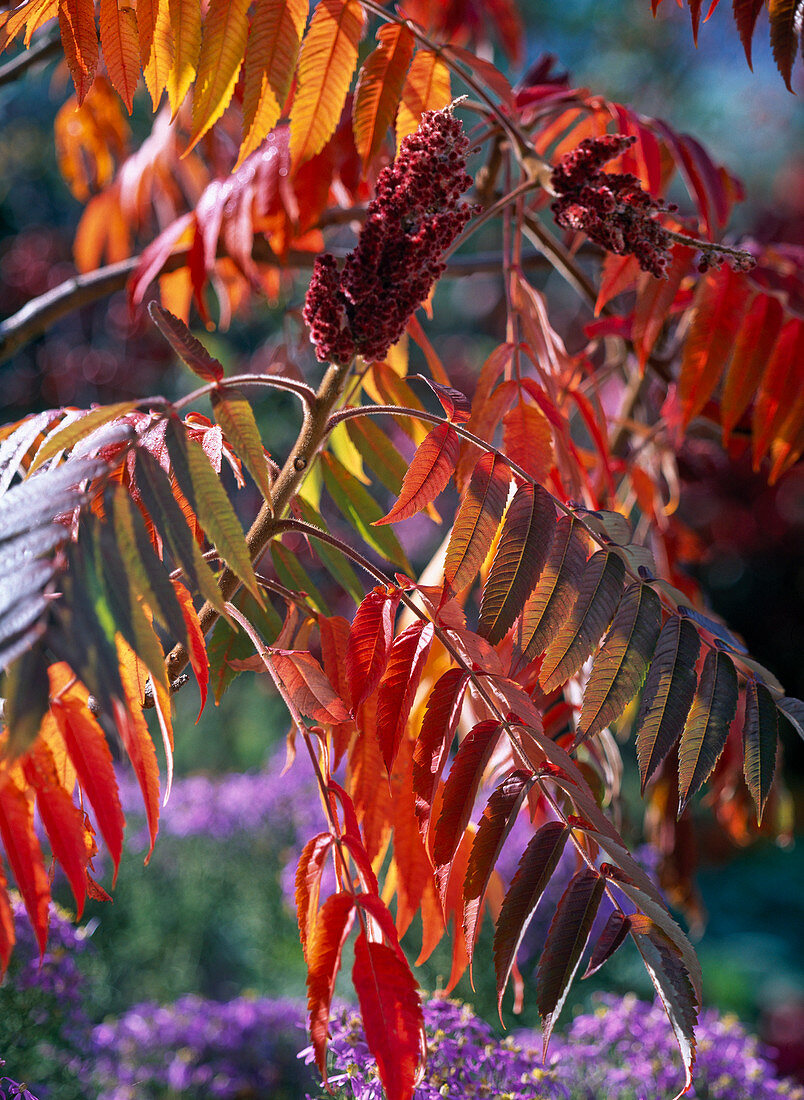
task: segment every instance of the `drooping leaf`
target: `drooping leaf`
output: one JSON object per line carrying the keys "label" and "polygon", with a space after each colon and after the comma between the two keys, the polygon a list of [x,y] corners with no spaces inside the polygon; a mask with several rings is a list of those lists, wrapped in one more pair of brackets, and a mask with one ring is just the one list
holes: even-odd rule
{"label": "drooping leaf", "polygon": [[394,817],[391,791],[380,750],[377,729],[376,694],[370,696],[357,708],[355,717],[356,735],[352,737],[349,747],[347,776],[349,788],[360,823],[365,849],[372,864],[379,869],[389,845]]}
{"label": "drooping leaf", "polygon": [[209,678],[209,663],[204,636],[190,593],[177,579],[173,584],[174,590],[184,619],[189,660],[199,686],[200,700],[199,719],[205,705],[207,694]]}
{"label": "drooping leaf", "polygon": [[753,411],[752,420],[752,445],[754,468],[758,469],[762,457],[766,452],[784,423],[791,409],[802,395],[799,376],[800,364],[804,358],[804,320],[794,317],[785,323],[774,346],[762,378]]}
{"label": "drooping leaf", "polygon": [[714,767],[725,746],[730,724],[736,712],[738,694],[737,677],[733,663],[726,653],[720,650],[710,649],[706,656],[699,683],[682,735],[679,751],[679,815],[690,798],[699,789]]}
{"label": "drooping leaf", "polygon": [[569,616],[560,627],[557,635],[547,647],[540,675],[543,691],[549,692],[560,686],[576,673],[592,652],[613,618],[620,598],[625,572],[622,560],[614,551],[601,550],[594,554],[585,567],[577,597]]}
{"label": "drooping leaf", "polygon": [[303,951],[307,959],[307,946],[318,912],[318,903],[322,876],[335,839],[331,832],[322,832],[309,840],[305,845],[299,860],[295,880],[295,897],[300,938]]}
{"label": "drooping leaf", "polygon": [[390,646],[387,663],[378,687],[377,719],[382,753],[389,775],[393,766],[420,681],[425,661],[431,646],[434,634],[434,625],[418,620],[398,635]]}
{"label": "drooping leaf", "polygon": [[308,652],[301,650],[271,650],[271,659],[279,676],[299,710],[318,722],[335,723],[348,721],[349,714],[317,660]]}
{"label": "drooping leaf", "polygon": [[493,453],[485,453],[476,464],[467,490],[458,509],[447,550],[444,568],[445,583],[456,595],[473,580],[488,554],[505,509],[510,483],[510,472],[505,462]]}
{"label": "drooping leaf", "polygon": [[638,691],[646,674],[661,629],[661,603],[654,590],[645,584],[636,583],[626,589],[605,642],[595,657],[584,695],[583,705],[578,727],[578,739],[593,737],[618,717]]}
{"label": "drooping leaf", "polygon": [[48,709],[48,662],[43,643],[39,640],[19,656],[6,670],[4,685],[5,699],[4,723],[7,735],[3,755],[13,759],[28,749],[36,740],[43,719]]}
{"label": "drooping leaf", "polygon": [[356,89],[352,117],[356,148],[366,168],[379,152],[389,128],[393,122],[401,99],[405,78],[413,56],[415,41],[406,24],[389,23],[381,26],[377,34],[380,45],[373,51],[362,65]]}
{"label": "drooping leaf", "polygon": [[307,982],[308,996],[309,1028],[317,1065],[326,1085],[327,1081],[326,1052],[330,1008],[337,973],[340,967],[343,947],[354,920],[354,896],[348,893],[340,892],[327,898],[320,910],[308,940],[307,960],[308,964]]}
{"label": "drooping leaf", "polygon": [[[436,381],[423,375],[414,375],[410,377],[421,381],[429,387],[438,399],[450,423],[463,424],[467,423],[471,416],[471,404],[463,392],[441,381]],[[422,335],[417,337],[418,341],[424,340],[423,330]]]}
{"label": "drooping leaf", "polygon": [[360,482],[333,456],[325,452],[321,457],[321,464],[325,485],[335,504],[354,528],[375,551],[410,575],[411,569],[406,556],[393,530],[385,527],[376,528],[373,524],[383,516],[381,508]]}
{"label": "drooping leaf", "polygon": [[579,521],[571,517],[562,517],[557,524],[551,549],[535,588],[525,603],[522,614],[522,662],[526,663],[542,653],[551,639],[555,636],[560,625],[567,620],[576,598],[588,556],[587,538]]}
{"label": "drooping leaf", "polygon": [[721,416],[724,446],[757,392],[762,374],[769,362],[772,351],[782,326],[784,311],[779,299],[765,294],[758,294],[751,303],[738,334],[724,383],[721,401]]}
{"label": "drooping leaf", "polygon": [[483,774],[500,738],[502,727],[498,720],[492,719],[476,724],[460,744],[446,781],[440,814],[435,826],[433,840],[433,856],[442,902],[446,891],[451,870],[451,863],[469,821]]}
{"label": "drooping leaf", "polygon": [[594,869],[587,868],[575,874],[560,899],[548,932],[546,941],[539,959],[536,977],[538,1006],[543,1028],[543,1056],[545,1056],[553,1028],[565,1003],[604,892],[605,881]]}
{"label": "drooping leaf", "polygon": [[437,787],[447,759],[449,748],[459,720],[468,679],[464,669],[452,668],[443,674],[436,683],[429,696],[421,728],[415,744],[413,762],[413,787],[416,797],[416,811],[422,835],[426,838],[429,829],[430,815]]}
{"label": "drooping leaf", "polygon": [[686,618],[671,616],[663,627],[647,677],[635,725],[638,757],[643,792],[647,783],[682,733],[697,686],[696,663],[700,649],[699,634]]}
{"label": "drooping leaf", "polygon": [[415,54],[406,77],[397,114],[396,123],[397,151],[404,138],[418,128],[422,115],[426,111],[443,109],[451,102],[450,71],[438,53],[421,48]]}
{"label": "drooping leaf", "polygon": [[298,67],[298,84],[291,112],[291,159],[295,169],[320,152],[334,132],[340,117],[357,61],[359,42],[364,30],[365,16],[358,0],[319,0],[302,44]]}
{"label": "drooping leaf", "polygon": [[139,78],[140,66],[138,27],[135,10],[129,6],[118,7],[118,0],[100,0],[100,38],[104,60],[111,83],[124,102],[129,114],[132,114],[134,92]]}
{"label": "drooping leaf", "polygon": [[[323,540],[311,538],[310,543],[321,562],[330,574],[353,599],[356,604],[360,603],[364,594],[364,588],[349,560],[344,553]],[[304,522],[326,531],[326,523],[319,513],[305,500],[299,496],[296,502]]]}
{"label": "drooping leaf", "polygon": [[543,411],[536,405],[519,400],[517,404],[504,415],[503,422],[503,439],[505,453],[537,481],[542,482],[547,478],[553,461],[553,439],[549,422]]}
{"label": "drooping leaf", "polygon": [[150,317],[170,344],[174,351],[191,370],[206,382],[218,382],[223,378],[224,370],[223,365],[209,353],[202,343],[194,337],[184,322],[153,300],[147,305]]}
{"label": "drooping leaf", "polygon": [[561,857],[569,832],[561,822],[551,821],[541,827],[529,843],[519,862],[517,870],[503,901],[495,932],[493,950],[499,1014],[501,1018],[502,1001],[520,944],[538,903]]}
{"label": "drooping leaf", "polygon": [[582,980],[597,972],[625,941],[630,929],[629,918],[618,909],[614,909],[611,914],[595,944],[586,970],[582,976]]}
{"label": "drooping leaf", "polygon": [[253,14],[246,52],[244,72],[242,143],[238,155],[238,167],[255,150],[278,121],[289,91],[309,7],[308,0],[258,0]]}
{"label": "drooping leaf", "polygon": [[551,497],[541,486],[525,483],[519,487],[507,511],[500,539],[483,593],[478,632],[494,646],[504,637],[538,580],[552,543],[556,526],[554,505]]}
{"label": "drooping leaf", "polygon": [[118,640],[119,665],[125,696],[126,706],[119,705],[115,714],[115,718],[119,734],[132,765],[142,794],[150,837],[150,845],[146,858],[146,864],[152,853],[158,828],[160,797],[159,770],[155,749],[142,709],[147,673],[144,667],[134,654],[122,642]]}
{"label": "drooping leaf", "polygon": [[223,612],[222,598],[213,574],[203,558],[182,512],[173,495],[170,484],[161,466],[146,449],[140,448],[136,453],[137,486],[145,506],[155,526],[170,547],[172,554],[195,590],[200,592],[219,612]]}
{"label": "drooping leaf", "polygon": [[198,64],[198,70],[193,97],[193,125],[188,149],[192,148],[220,117],[230,102],[244,57],[249,28],[247,14],[250,0],[210,0],[203,26]]}
{"label": "drooping leaf", "polygon": [[395,495],[399,494],[403,478],[408,468],[408,464],[391,440],[371,417],[362,416],[346,420],[346,428],[349,436],[365,464],[376,476],[382,485]]}
{"label": "drooping leaf", "polygon": [[94,81],[99,52],[93,0],[60,0],[58,12],[62,45],[75,88],[79,107]]}
{"label": "drooping leaf", "polygon": [[374,521],[374,525],[388,524],[411,517],[431,503],[447,485],[455,468],[460,442],[458,435],[447,422],[433,429],[417,449],[405,475],[399,497],[391,510],[383,517]]}
{"label": "drooping leaf", "polygon": [[132,411],[135,406],[134,401],[125,401],[106,406],[101,406],[90,411],[50,435],[38,451],[28,470],[29,477],[50,459],[61,451],[69,450],[98,428]]}
{"label": "drooping leaf", "polygon": [[428,940],[439,939],[443,933],[443,921],[427,901],[434,896],[432,865],[419,829],[415,809],[415,797],[412,782],[412,760],[414,744],[410,738],[403,738],[396,764],[390,777],[393,824],[393,865],[396,875],[397,905],[395,917],[396,928],[400,937],[404,935],[418,912],[422,917],[422,951],[428,950]]}
{"label": "drooping leaf", "polygon": [[750,678],[745,687],[745,723],[743,735],[744,776],[757,808],[757,820],[760,825],[764,809],[774,776],[778,736],[778,722],[776,708],[772,695],[765,685]]}
{"label": "drooping leaf", "polygon": [[156,111],[166,86],[173,60],[173,40],[170,22],[169,0],[138,0],[136,12],[140,59],[145,83],[151,98],[154,111]]}
{"label": "drooping leaf", "polygon": [[643,371],[666,322],[672,305],[683,281],[690,271],[695,254],[694,249],[675,243],[671,251],[671,261],[666,270],[666,278],[657,279],[648,273],[640,273],[637,281],[636,300],[632,330],[632,338],[640,367]]}
{"label": "drooping leaf", "polygon": [[174,418],[168,418],[166,425],[165,439],[175,479],[207,536],[220,553],[223,561],[236,574],[259,603],[262,599],[240,523],[220,480],[213,469],[201,445],[190,437]]}
{"label": "drooping leaf", "polygon": [[765,0],[732,0],[734,17],[749,67],[753,70],[752,59],[752,41],[757,18],[764,5]]}
{"label": "drooping leaf", "polygon": [[463,888],[463,925],[468,955],[471,963],[479,927],[479,918],[492,873],[508,836],[515,823],[522,803],[535,782],[535,777],[521,769],[512,773],[498,786],[489,799],[480,821],[473,841]]}
{"label": "drooping leaf", "polygon": [[350,630],[346,661],[346,665],[352,700],[353,709],[372,693],[379,683],[385,670],[392,639],[394,619],[400,599],[398,591],[378,586],[366,595],[357,611]]}
{"label": "drooping leaf", "polygon": [[214,391],[211,397],[215,418],[222,429],[226,438],[255,481],[266,502],[270,505],[272,501],[270,474],[253,411],[250,404],[240,391],[228,386],[225,391]]}
{"label": "drooping leaf", "polygon": [[26,796],[26,792],[15,783],[10,773],[0,774],[0,836],[8,863],[12,871],[34,931],[41,954],[44,954],[47,938],[50,889],[41,849],[34,827],[34,812],[33,801]]}
{"label": "drooping leaf", "polygon": [[775,62],[788,90],[792,92],[791,79],[793,62],[799,47],[799,40],[802,36],[800,5],[797,0],[768,0],[768,12],[770,23],[771,45]]}
{"label": "drooping leaf", "polygon": [[691,1086],[696,1047],[694,1030],[697,1022],[697,999],[686,969],[671,945],[659,934],[637,934],[632,928],[631,933],[653,984],[668,1016],[681,1052],[685,1075],[684,1086],[674,1099],[679,1100]]}
{"label": "drooping leaf", "polygon": [[370,1050],[376,1060],[378,1072],[387,1100],[411,1100],[424,1071],[426,1052],[423,1015],[417,984],[409,967],[393,949],[382,943],[371,942],[362,931],[355,942],[353,984],[358,996],[366,1039]]}
{"label": "drooping leaf", "polygon": [[173,119],[175,117],[196,75],[201,41],[201,9],[196,0],[169,0],[169,15],[174,44],[174,52],[173,63],[168,77],[167,88]]}

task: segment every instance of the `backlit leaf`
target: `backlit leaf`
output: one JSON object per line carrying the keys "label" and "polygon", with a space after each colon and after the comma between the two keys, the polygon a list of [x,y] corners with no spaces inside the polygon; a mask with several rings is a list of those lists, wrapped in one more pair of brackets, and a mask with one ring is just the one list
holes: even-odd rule
{"label": "backlit leaf", "polygon": [[223,390],[217,390],[212,393],[211,398],[215,418],[230,445],[246,467],[256,483],[265,500],[270,504],[272,500],[271,483],[266,456],[263,450],[258,427],[250,404],[240,391],[230,386]]}
{"label": "backlit leaf", "polygon": [[408,574],[412,572],[406,556],[393,530],[383,526],[378,528],[373,524],[383,516],[381,508],[360,482],[333,456],[325,452],[321,457],[321,466],[326,487],[335,504],[365,542],[386,559]]}
{"label": "backlit leaf", "polygon": [[174,43],[174,53],[172,66],[168,77],[167,88],[173,119],[175,117],[196,74],[201,42],[201,7],[197,0],[169,0],[169,17]]}
{"label": "backlit leaf", "polygon": [[348,721],[349,714],[317,660],[305,650],[271,650],[271,660],[279,676],[298,709],[304,714],[319,722],[330,724]]}
{"label": "backlit leaf", "polygon": [[743,738],[744,776],[757,808],[757,819],[760,824],[774,775],[778,740],[778,722],[776,708],[773,697],[765,685],[752,679],[747,682],[745,690],[745,720]]}
{"label": "backlit leaf", "polygon": [[397,151],[404,137],[417,130],[424,111],[444,109],[451,101],[450,70],[439,55],[433,51],[421,49],[417,51],[412,61],[403,86],[396,122]]}
{"label": "backlit leaf", "polygon": [[34,931],[41,954],[44,954],[47,937],[50,890],[41,849],[34,827],[34,811],[33,802],[15,782],[10,773],[0,774],[0,836],[8,863],[11,869]]}
{"label": "backlit leaf", "polygon": [[444,568],[445,583],[453,593],[458,593],[473,580],[488,554],[505,509],[510,483],[510,473],[507,464],[495,454],[485,453],[476,464],[467,490],[460,504],[449,541]]}
{"label": "backlit leaf", "polygon": [[139,77],[140,59],[137,17],[133,8],[127,5],[119,6],[117,0],[100,0],[100,38],[104,60],[111,84],[119,94],[131,115],[134,95]]}
{"label": "backlit leaf", "polygon": [[308,0],[258,0],[252,18],[245,58],[243,101],[243,138],[238,157],[238,166],[257,148],[268,133],[277,123],[289,91],[309,7]]}
{"label": "backlit leaf", "polygon": [[132,411],[137,403],[131,401],[126,401],[95,408],[48,436],[47,440],[37,452],[28,470],[28,476],[61,451],[72,449],[77,443],[85,439],[98,428]]}
{"label": "backlit leaf", "polygon": [[498,786],[489,799],[481,818],[473,841],[463,888],[463,924],[468,955],[471,963],[479,927],[479,918],[490,879],[507,837],[516,822],[521,805],[535,781],[535,777],[524,771],[518,770],[512,773]]}
{"label": "backlit leaf", "polygon": [[343,108],[357,61],[358,45],[364,29],[365,17],[359,0],[319,0],[302,44],[298,67],[298,84],[291,111],[291,159],[295,169],[320,152],[335,130]]}
{"label": "backlit leaf", "polygon": [[[310,537],[310,545],[321,562],[332,576],[353,599],[356,604],[360,603],[364,594],[364,586],[345,554],[322,539]],[[298,497],[296,503],[304,521],[322,530],[326,530],[326,523],[317,511],[303,498]]]}
{"label": "backlit leaf", "polygon": [[409,518],[424,508],[439,495],[449,482],[456,464],[460,442],[457,433],[447,422],[434,428],[416,450],[408,470],[405,475],[399,497],[391,510],[382,518],[374,521],[374,525],[387,524]]}
{"label": "backlit leaf", "polygon": [[170,344],[174,351],[193,372],[206,382],[218,382],[223,378],[224,370],[223,365],[209,353],[202,343],[194,337],[184,322],[153,300],[147,305],[150,317]]}
{"label": "backlit leaf", "polygon": [[522,636],[521,640],[522,662],[526,663],[542,653],[551,639],[555,636],[560,625],[567,620],[576,599],[588,556],[587,537],[579,520],[565,516],[558,520],[551,549],[535,588],[525,603],[522,614]]}
{"label": "backlit leaf", "polygon": [[399,494],[403,478],[408,468],[408,464],[393,443],[372,417],[362,416],[349,419],[345,422],[348,434],[366,466],[374,473],[382,485],[395,495]]}
{"label": "backlit leaf", "polygon": [[800,365],[804,357],[804,320],[794,317],[785,324],[774,346],[763,375],[753,410],[752,423],[754,468],[758,469],[760,461],[784,423],[792,407],[801,396]]}
{"label": "backlit leaf", "polygon": [[736,673],[732,661],[723,651],[711,649],[706,656],[697,690],[682,735],[679,751],[679,815],[690,798],[699,789],[714,767],[725,746],[730,724],[736,712],[738,692]]}
{"label": "backlit leaf", "polygon": [[352,117],[356,147],[365,167],[374,159],[380,150],[389,128],[394,120],[401,97],[406,75],[413,55],[415,41],[411,32],[405,24],[388,23],[381,26],[377,34],[380,44],[363,63],[356,89]]}
{"label": "backlit leaf", "polygon": [[317,1065],[326,1085],[327,1081],[326,1052],[330,1008],[337,973],[340,967],[342,950],[347,936],[354,920],[354,898],[350,893],[340,892],[329,897],[320,909],[308,942],[307,960],[308,964],[307,982],[308,996],[309,1028]]}
{"label": "backlit leaf", "polygon": [[611,914],[595,944],[586,970],[581,979],[587,978],[599,970],[610,957],[615,953],[625,940],[628,934],[630,926],[628,917],[616,908]]}
{"label": "backlit leaf", "polygon": [[552,432],[546,416],[538,406],[520,400],[503,418],[503,442],[505,453],[537,481],[542,482],[547,478],[553,462],[553,451]]}
{"label": "backlit leaf", "polygon": [[538,1006],[543,1028],[543,1053],[546,1053],[552,1031],[567,997],[602,898],[605,884],[604,879],[594,870],[587,868],[575,874],[560,899],[548,932],[546,941],[539,959],[536,976]]}
{"label": "backlit leaf", "polygon": [[547,647],[540,675],[540,682],[545,693],[554,690],[575,675],[594,649],[611,622],[620,598],[625,573],[622,560],[615,552],[602,550],[594,554],[585,567],[577,597],[569,616],[560,627],[557,635]]}
{"label": "backlit leaf", "polygon": [[502,727],[498,721],[493,719],[477,723],[461,743],[446,781],[440,814],[435,826],[433,840],[433,857],[442,900],[447,888],[453,858],[469,821],[483,773],[500,738]]}
{"label": "backlit leaf", "polygon": [[697,686],[696,663],[700,649],[699,634],[688,620],[674,615],[669,618],[662,629],[648,673],[635,725],[638,757],[643,790],[650,779],[682,733]]}
{"label": "backlit leaf", "polygon": [[6,739],[3,748],[3,756],[13,759],[27,750],[36,741],[43,719],[48,711],[48,659],[40,640],[20,655],[6,670],[4,684],[5,703],[4,720]]}
{"label": "backlit leaf", "polygon": [[379,586],[368,593],[357,610],[350,630],[346,664],[352,699],[354,709],[378,686],[385,670],[392,639],[394,619],[400,598],[398,592]]}
{"label": "backlit leaf", "polygon": [[468,679],[467,675],[462,668],[453,668],[444,673],[435,684],[429,696],[421,728],[414,747],[413,768],[413,786],[416,797],[416,812],[423,836],[427,836],[431,812],[436,790],[448,756],[449,748],[459,720]]}
{"label": "backlit leaf", "polygon": [[82,103],[94,80],[99,54],[97,33],[93,0],[60,0],[58,13],[62,44],[72,79],[74,84],[79,105]]}
{"label": "backlit leaf", "polygon": [[142,704],[147,677],[146,669],[131,651],[126,652],[125,644],[119,641],[118,648],[120,659],[119,668],[126,699],[126,706],[119,706],[115,715],[118,731],[135,773],[143,798],[150,837],[150,847],[146,857],[146,864],[152,854],[158,827],[160,798],[159,793],[159,770],[154,745],[142,709]]}
{"label": "backlit leaf", "polygon": [[640,366],[643,370],[667,321],[668,314],[683,280],[691,269],[695,254],[693,249],[675,243],[671,250],[671,261],[666,270],[666,278],[657,279],[648,273],[639,273],[636,286],[636,299],[632,332],[632,339]]}
{"label": "backlit leaf", "polygon": [[534,914],[537,905],[558,863],[570,832],[561,822],[551,821],[541,827],[529,843],[519,862],[517,870],[503,901],[495,932],[493,949],[499,1014],[501,1018],[502,1001],[521,941]]}
{"label": "backlit leaf", "polygon": [[418,992],[418,986],[408,965],[393,949],[381,943],[371,942],[362,931],[356,939],[352,977],[360,1008],[368,1048],[376,1060],[378,1072],[387,1100],[411,1100],[415,1087],[423,1075],[426,1053],[423,1014]]}
{"label": "backlit leaf", "polygon": [[188,149],[192,148],[220,117],[230,102],[244,57],[249,28],[247,14],[250,0],[210,0],[203,26],[197,74],[193,98],[193,124]]}
{"label": "backlit leaf", "polygon": [[770,359],[771,353],[780,331],[784,315],[783,307],[776,297],[759,293],[754,299],[744,318],[738,334],[724,383],[721,401],[721,417],[724,445],[756,394],[764,370]]}
{"label": "backlit leaf", "polygon": [[190,663],[199,686],[200,700],[199,719],[206,701],[209,677],[209,665],[204,636],[190,593],[179,581],[175,579],[173,586],[184,619]]}
{"label": "backlit leaf", "polygon": [[305,957],[307,957],[307,945],[318,911],[318,903],[322,876],[335,839],[331,833],[323,832],[307,841],[300,857],[295,878],[295,897],[300,938]]}
{"label": "backlit leaf", "polygon": [[156,111],[167,83],[173,60],[173,41],[170,23],[169,0],[137,0],[136,14],[138,33],[140,61],[146,86],[151,97],[153,108]]}
{"label": "backlit leaf", "polygon": [[483,592],[478,632],[493,645],[497,644],[505,635],[537,582],[550,549],[556,528],[555,509],[552,499],[541,486],[525,483],[519,487],[507,511],[500,539]]}
{"label": "backlit leaf", "polygon": [[391,645],[385,670],[379,684],[377,704],[377,720],[382,752],[387,770],[391,772],[420,681],[423,669],[434,635],[434,625],[418,620],[398,635]]}
{"label": "backlit leaf", "polygon": [[637,583],[626,589],[605,642],[595,657],[584,695],[583,705],[578,727],[578,739],[593,737],[618,717],[638,691],[646,674],[661,629],[661,603],[654,590],[645,584]]}

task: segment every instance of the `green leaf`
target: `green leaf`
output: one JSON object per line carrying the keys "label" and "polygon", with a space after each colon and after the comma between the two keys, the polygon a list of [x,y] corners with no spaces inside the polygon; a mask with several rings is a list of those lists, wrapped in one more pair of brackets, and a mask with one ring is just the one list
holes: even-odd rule
{"label": "green leaf", "polygon": [[228,442],[251,474],[266,502],[270,505],[272,501],[271,482],[267,460],[262,445],[258,428],[251,405],[239,389],[228,387],[212,391],[211,398],[214,415]]}
{"label": "green leaf", "polygon": [[24,753],[36,740],[43,719],[49,708],[49,693],[48,662],[43,641],[39,640],[19,656],[7,669],[4,682],[5,702],[4,725],[8,736],[3,749],[3,756],[12,760]]}
{"label": "green leaf", "polygon": [[[231,682],[240,674],[240,670],[232,667],[229,660],[245,661],[254,655],[254,647],[248,635],[238,626],[220,617],[214,626],[207,649],[209,662],[210,684],[217,705],[220,701]],[[232,601],[255,628],[265,643],[269,645],[275,641],[282,627],[282,619],[267,598],[262,608],[245,589],[240,589]]]}
{"label": "green leaf", "polygon": [[136,483],[145,506],[156,528],[168,544],[177,563],[181,567],[195,591],[199,591],[219,613],[224,613],[224,606],[215,577],[202,557],[195,539],[173,494],[165,472],[153,456],[142,448],[136,451]]}
{"label": "green leaf", "polygon": [[667,620],[660,635],[652,664],[648,673],[635,725],[638,757],[643,792],[649,780],[681,735],[694,695],[697,682],[696,663],[700,649],[700,637],[689,619],[673,615]]}
{"label": "green leaf", "polygon": [[375,475],[384,487],[397,496],[409,464],[379,425],[370,416],[360,416],[344,421],[349,436],[366,465]]}
{"label": "green leaf", "polygon": [[467,490],[462,499],[454,522],[446,555],[444,570],[445,584],[456,594],[472,582],[487,556],[505,510],[510,484],[510,472],[506,463],[497,454],[485,453],[476,464]]}
{"label": "green leaf", "polygon": [[660,632],[661,624],[661,603],[655,592],[646,584],[636,583],[626,589],[611,628],[603,645],[595,658],[585,692],[576,742],[583,738],[593,737],[618,717],[638,691],[644,678]]}
{"label": "green leaf", "polygon": [[207,536],[221,555],[225,563],[238,577],[259,602],[262,598],[242,528],[226,492],[200,444],[186,435],[181,425],[171,417],[166,424],[165,437],[174,477]]}
{"label": "green leaf", "polygon": [[[365,589],[346,555],[326,541],[311,537],[311,546],[324,566],[332,576],[358,605],[365,595]],[[305,499],[298,497],[296,503],[305,522],[323,531],[327,530],[325,522],[316,509]]]}
{"label": "green leaf", "polygon": [[501,536],[483,592],[478,632],[493,645],[502,640],[537,582],[549,551],[556,527],[555,510],[552,498],[541,486],[525,483],[519,487],[507,511]]}
{"label": "green leaf", "polygon": [[594,870],[587,868],[574,875],[560,899],[548,932],[546,941],[539,959],[536,976],[537,1000],[543,1031],[543,1059],[545,1059],[551,1033],[564,1005],[577,970],[604,892],[605,880]]}
{"label": "green leaf", "polygon": [[544,691],[549,692],[559,687],[578,671],[594,649],[613,618],[620,596],[625,573],[623,561],[615,552],[600,550],[590,558],[584,570],[577,597],[569,616],[560,627],[557,636],[548,644],[540,675],[540,681]]}
{"label": "green leaf", "polygon": [[698,687],[682,736],[679,751],[679,816],[692,795],[698,790],[714,768],[725,746],[731,722],[735,715],[738,697],[737,675],[732,661],[723,651],[710,649],[706,656]]}
{"label": "green leaf", "polygon": [[29,477],[37,469],[60,451],[70,449],[96,429],[132,411],[137,403],[133,401],[124,401],[112,405],[95,408],[62,429],[56,431],[50,436],[37,453],[28,471]]}
{"label": "green leaf", "polygon": [[305,594],[312,606],[328,617],[331,613],[323,596],[300,562],[297,555],[280,542],[272,541],[270,549],[272,559],[280,582],[288,588]]}
{"label": "green leaf", "polygon": [[588,556],[587,537],[580,522],[570,517],[562,517],[557,524],[551,550],[535,588],[523,608],[521,633],[522,663],[526,663],[540,655],[557,632],[560,625],[568,618],[575,600]]}
{"label": "green leaf", "polygon": [[332,499],[344,516],[368,545],[384,558],[409,574],[413,571],[393,530],[387,527],[372,527],[373,522],[382,517],[382,510],[377,502],[347,469],[331,455],[324,453],[322,457],[322,468],[326,487]]}
{"label": "green leaf", "polygon": [[776,707],[773,697],[765,685],[754,680],[748,680],[745,691],[745,723],[743,733],[743,754],[745,780],[757,807],[757,820],[760,825],[775,772],[778,736],[778,723]]}

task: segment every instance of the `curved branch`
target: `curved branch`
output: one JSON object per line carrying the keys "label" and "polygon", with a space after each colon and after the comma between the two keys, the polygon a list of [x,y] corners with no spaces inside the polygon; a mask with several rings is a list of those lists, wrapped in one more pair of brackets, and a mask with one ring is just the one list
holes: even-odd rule
{"label": "curved branch", "polygon": [[24,51],[0,68],[0,86],[10,83],[22,76],[31,68],[54,58],[61,53],[61,37],[58,31],[54,34],[50,35],[39,41],[32,47]]}

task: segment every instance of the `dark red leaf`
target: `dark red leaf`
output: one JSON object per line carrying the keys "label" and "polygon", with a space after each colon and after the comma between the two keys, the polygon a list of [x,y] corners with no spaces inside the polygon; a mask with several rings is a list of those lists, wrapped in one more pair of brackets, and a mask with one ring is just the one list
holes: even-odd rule
{"label": "dark red leaf", "polygon": [[434,625],[418,620],[394,639],[389,651],[387,665],[378,688],[377,713],[377,725],[381,748],[387,771],[391,771],[419,684],[425,661],[434,637]]}
{"label": "dark red leaf", "polygon": [[383,675],[392,638],[395,613],[401,598],[397,590],[379,586],[368,593],[357,610],[350,631],[346,657],[346,666],[352,700],[352,714],[364,699],[374,691]]}
{"label": "dark red leaf", "polygon": [[460,717],[468,677],[462,668],[453,668],[444,673],[438,680],[430,694],[419,734],[414,748],[413,765],[413,787],[416,797],[416,812],[422,834],[425,838],[429,830],[430,816],[437,786],[446,762],[450,745]]}
{"label": "dark red leaf", "polygon": [[326,1085],[327,1081],[326,1051],[330,1008],[337,973],[340,967],[343,947],[354,920],[354,895],[341,892],[329,897],[319,911],[317,918],[308,942],[308,971],[307,980],[308,996],[309,1028],[317,1065]]}

